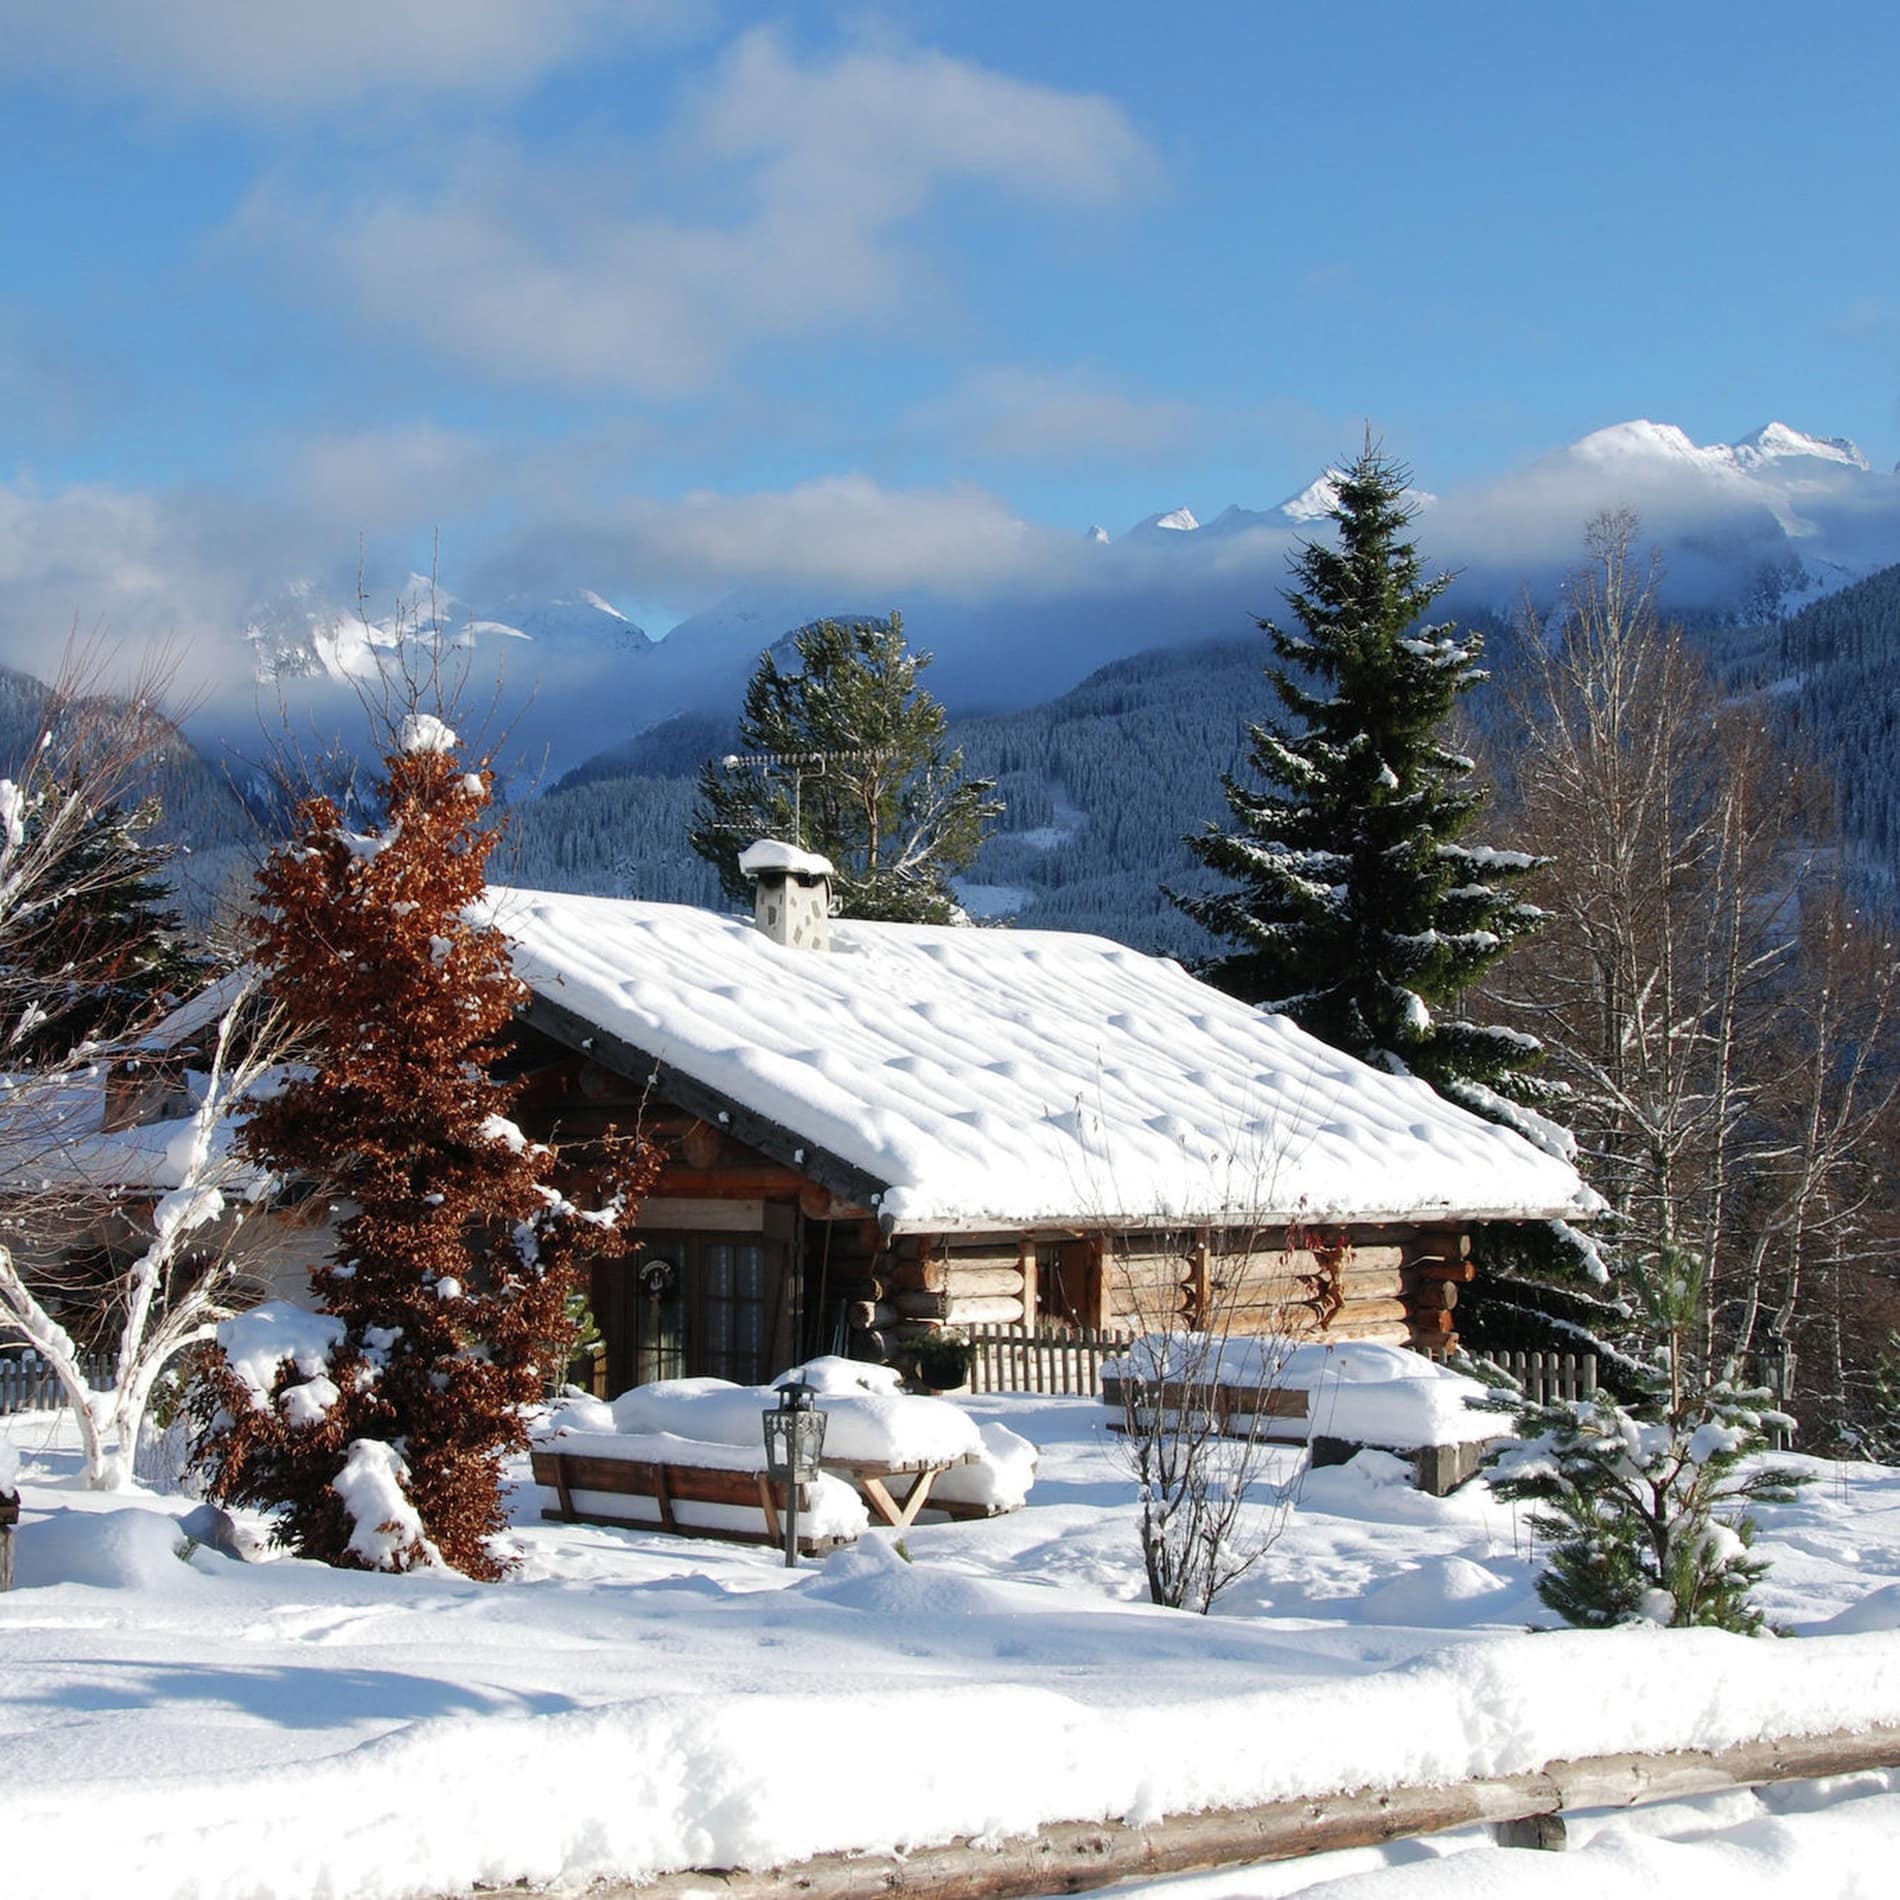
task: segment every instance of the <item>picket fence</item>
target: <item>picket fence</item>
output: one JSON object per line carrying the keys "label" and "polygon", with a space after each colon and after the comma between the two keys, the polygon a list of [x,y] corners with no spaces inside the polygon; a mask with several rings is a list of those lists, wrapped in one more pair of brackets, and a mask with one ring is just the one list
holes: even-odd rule
{"label": "picket fence", "polygon": [[973,1350],[969,1384],[971,1391],[1100,1397],[1102,1361],[1116,1357],[1133,1339],[1127,1332],[1082,1330],[1063,1334],[1042,1334],[999,1323],[963,1328]]}
{"label": "picket fence", "polygon": [[[1598,1360],[1595,1354],[1516,1350],[1487,1352],[1480,1356],[1518,1382],[1529,1402],[1539,1405],[1560,1401],[1588,1402],[1598,1390]],[[1426,1355],[1442,1363],[1449,1359],[1449,1354],[1439,1349]]]}
{"label": "picket fence", "polygon": [[[1033,1333],[1019,1326],[987,1324],[964,1328],[973,1352],[969,1384],[972,1392],[1100,1397],[1102,1362],[1117,1356],[1132,1340],[1127,1332],[1079,1330],[1061,1334]],[[1594,1354],[1520,1350],[1491,1353],[1489,1359],[1518,1382],[1531,1402],[1588,1401],[1598,1389],[1598,1361]],[[1427,1356],[1442,1360],[1448,1355],[1433,1352]]]}
{"label": "picket fence", "polygon": [[[62,1409],[66,1403],[66,1394],[52,1368],[39,1358],[0,1353],[0,1416],[25,1412]],[[109,1389],[117,1382],[114,1356],[103,1352],[83,1354],[80,1362],[83,1375],[94,1391]]]}

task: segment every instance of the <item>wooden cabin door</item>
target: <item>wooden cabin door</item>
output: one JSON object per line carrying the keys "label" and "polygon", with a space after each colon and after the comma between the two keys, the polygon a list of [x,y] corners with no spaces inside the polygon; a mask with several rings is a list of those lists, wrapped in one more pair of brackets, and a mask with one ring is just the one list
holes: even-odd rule
{"label": "wooden cabin door", "polygon": [[800,1333],[802,1287],[789,1241],[772,1234],[724,1233],[674,1234],[644,1233],[641,1251],[596,1269],[596,1312],[607,1346],[609,1387],[615,1392],[658,1379],[711,1376],[743,1384],[762,1383],[793,1362]]}

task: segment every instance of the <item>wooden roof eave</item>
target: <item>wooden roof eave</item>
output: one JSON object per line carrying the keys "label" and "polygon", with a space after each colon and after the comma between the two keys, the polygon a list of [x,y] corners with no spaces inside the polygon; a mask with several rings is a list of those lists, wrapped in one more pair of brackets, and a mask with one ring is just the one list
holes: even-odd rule
{"label": "wooden roof eave", "polygon": [[628,1078],[671,1106],[704,1121],[822,1187],[837,1201],[875,1210],[890,1185],[794,1131],[749,1108],[594,1023],[566,1005],[534,990],[520,1014],[523,1021],[562,1045]]}
{"label": "wooden roof eave", "polygon": [[1080,1210],[1070,1214],[1040,1212],[1030,1218],[1012,1217],[1004,1212],[971,1215],[931,1214],[881,1219],[886,1233],[893,1236],[988,1233],[1026,1234],[1050,1239],[1085,1235],[1185,1231],[1203,1227],[1277,1229],[1293,1225],[1330,1228],[1463,1227],[1486,1223],[1525,1224],[1559,1220],[1582,1225],[1597,1217],[1571,1207],[1534,1210],[1450,1207],[1407,1207],[1331,1212],[1301,1205],[1286,1209],[1263,1208],[1194,1210],[1171,1213],[1114,1213]]}

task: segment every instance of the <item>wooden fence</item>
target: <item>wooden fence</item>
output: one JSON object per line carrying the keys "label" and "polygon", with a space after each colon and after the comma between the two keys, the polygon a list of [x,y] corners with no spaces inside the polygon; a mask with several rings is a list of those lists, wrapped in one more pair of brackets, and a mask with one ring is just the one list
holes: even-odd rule
{"label": "wooden fence", "polygon": [[[1598,1361],[1595,1354],[1513,1350],[1475,1354],[1503,1371],[1521,1386],[1528,1401],[1539,1405],[1559,1401],[1589,1401],[1598,1389]],[[1446,1351],[1434,1350],[1426,1355],[1442,1363],[1451,1357]]]}
{"label": "wooden fence", "polygon": [[[1066,1334],[1035,1334],[1021,1327],[995,1323],[963,1328],[973,1349],[969,1388],[978,1393],[1005,1392],[1100,1397],[1102,1361],[1116,1357],[1132,1341],[1125,1332],[1079,1330]],[[1544,1404],[1558,1399],[1587,1401],[1596,1393],[1598,1363],[1595,1355],[1542,1351],[1500,1351],[1486,1357],[1517,1381],[1533,1403]],[[1440,1350],[1427,1355],[1442,1361],[1447,1355]]]}
{"label": "wooden fence", "polygon": [[[26,1357],[0,1353],[0,1416],[16,1413],[62,1409],[67,1403],[65,1391],[50,1366],[36,1356]],[[81,1371],[94,1390],[110,1389],[116,1382],[116,1365],[113,1356],[102,1352],[81,1355]]]}
{"label": "wooden fence", "polygon": [[1119,1355],[1133,1337],[1123,1332],[1082,1330],[1060,1335],[1036,1334],[1018,1326],[990,1323],[964,1328],[973,1350],[969,1389],[977,1393],[1000,1392],[1099,1397],[1102,1361]]}

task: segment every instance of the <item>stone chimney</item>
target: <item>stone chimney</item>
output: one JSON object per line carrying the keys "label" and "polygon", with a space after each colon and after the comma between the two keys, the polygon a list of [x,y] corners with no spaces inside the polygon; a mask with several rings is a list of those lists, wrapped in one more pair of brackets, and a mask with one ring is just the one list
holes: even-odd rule
{"label": "stone chimney", "polygon": [[740,870],[755,881],[755,927],[779,944],[821,951],[830,949],[829,906],[834,868],[829,859],[778,840],[762,839],[748,846],[740,856]]}

